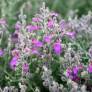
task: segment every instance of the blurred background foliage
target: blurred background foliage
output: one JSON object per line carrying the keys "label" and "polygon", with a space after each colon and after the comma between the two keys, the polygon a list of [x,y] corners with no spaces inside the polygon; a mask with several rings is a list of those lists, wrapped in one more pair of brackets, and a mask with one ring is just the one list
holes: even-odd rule
{"label": "blurred background foliage", "polygon": [[22,8],[24,9],[24,13],[27,14],[28,20],[30,20],[31,16],[32,18],[34,14],[38,11],[39,7],[41,7],[41,5],[43,1],[46,2],[46,6],[48,6],[51,10],[55,11],[60,14],[63,16],[61,17],[66,17],[67,15],[70,11],[71,10],[77,11],[75,10],[77,9],[78,11],[77,12],[78,16],[82,16],[80,15],[85,14],[90,10],[92,10],[92,0],[0,0],[0,17],[4,17],[8,19],[9,20],[11,20],[8,22],[12,23],[12,22],[17,20],[17,16]]}

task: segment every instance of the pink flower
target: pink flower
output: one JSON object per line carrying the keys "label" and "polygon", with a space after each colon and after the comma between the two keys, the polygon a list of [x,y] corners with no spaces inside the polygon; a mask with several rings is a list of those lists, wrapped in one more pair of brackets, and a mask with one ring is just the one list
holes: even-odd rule
{"label": "pink flower", "polygon": [[53,28],[54,24],[53,20],[49,20],[47,24],[48,28]]}
{"label": "pink flower", "polygon": [[12,70],[16,70],[17,62],[18,62],[18,58],[17,57],[13,57],[10,62],[10,67]]}
{"label": "pink flower", "polygon": [[55,42],[57,43],[54,43],[53,47],[54,51],[57,55],[60,55],[62,51],[62,47],[60,42]]}
{"label": "pink flower", "polygon": [[26,30],[30,32],[40,30],[40,27],[36,25],[27,25],[26,29],[28,29]]}
{"label": "pink flower", "polygon": [[40,22],[42,20],[40,18],[36,17],[32,18],[32,21],[35,22]]}
{"label": "pink flower", "polygon": [[24,63],[22,66],[23,71],[24,73],[28,73],[29,69],[29,64],[28,63]]}

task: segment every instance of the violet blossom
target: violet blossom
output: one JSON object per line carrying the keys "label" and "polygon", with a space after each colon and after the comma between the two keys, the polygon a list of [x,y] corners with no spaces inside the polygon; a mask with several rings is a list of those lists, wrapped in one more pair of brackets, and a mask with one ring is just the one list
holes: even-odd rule
{"label": "violet blossom", "polygon": [[54,51],[57,55],[60,55],[62,51],[62,47],[60,42],[55,42],[57,43],[54,43],[53,47]]}
{"label": "violet blossom", "polygon": [[79,71],[78,67],[74,67],[71,69],[72,68],[67,68],[66,71],[66,77],[70,78],[71,80],[75,81],[80,78],[78,76],[78,71]]}
{"label": "violet blossom", "polygon": [[11,37],[11,39],[13,43],[17,43],[18,41],[18,34],[17,33],[13,33]]}
{"label": "violet blossom", "polygon": [[54,24],[54,21],[53,20],[49,20],[47,24],[48,28],[53,28]]}
{"label": "violet blossom", "polygon": [[32,39],[32,44],[36,47],[42,47],[43,45],[44,44],[40,41],[36,39]]}
{"label": "violet blossom", "polygon": [[50,43],[51,42],[51,38],[53,38],[49,35],[50,36],[46,36],[45,35],[44,40],[46,43]]}
{"label": "violet blossom", "polygon": [[10,67],[12,70],[16,70],[18,59],[15,55],[11,60],[10,63]]}
{"label": "violet blossom", "polygon": [[1,58],[4,54],[4,52],[1,48],[0,50],[0,56]]}
{"label": "violet blossom", "polygon": [[73,78],[72,75],[72,69],[71,68],[67,68],[66,71],[66,77],[73,79],[71,78]]}
{"label": "violet blossom", "polygon": [[75,74],[77,77],[79,69],[78,66],[74,66],[73,69],[74,76]]}
{"label": "violet blossom", "polygon": [[43,45],[44,44],[40,41],[39,41],[34,45],[37,47],[42,47]]}
{"label": "violet blossom", "polygon": [[61,25],[61,28],[63,31],[68,28],[69,25],[68,24],[65,20],[61,20],[60,27]]}
{"label": "violet blossom", "polygon": [[23,71],[24,73],[28,73],[29,69],[29,64],[28,63],[24,63],[22,66]]}
{"label": "violet blossom", "polygon": [[15,25],[15,30],[19,30],[18,31],[22,28],[22,24],[19,22],[18,21]]}
{"label": "violet blossom", "polygon": [[39,53],[37,49],[36,48],[32,48],[31,50],[31,54],[38,55]]}
{"label": "violet blossom", "polygon": [[28,32],[30,32],[40,30],[40,27],[36,25],[27,25],[26,28]]}

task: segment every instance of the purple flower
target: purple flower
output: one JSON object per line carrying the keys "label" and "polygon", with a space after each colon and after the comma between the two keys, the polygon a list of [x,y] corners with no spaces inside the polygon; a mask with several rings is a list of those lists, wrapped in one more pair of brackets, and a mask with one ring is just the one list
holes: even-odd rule
{"label": "purple flower", "polygon": [[29,71],[29,64],[28,63],[24,63],[22,66],[23,72],[26,73]]}
{"label": "purple flower", "polygon": [[18,62],[18,58],[17,57],[13,57],[10,62],[10,67],[12,70],[16,70],[17,62]]}
{"label": "purple flower", "polygon": [[13,43],[17,43],[18,41],[18,34],[17,33],[13,33],[11,36],[11,39]]}
{"label": "purple flower", "polygon": [[40,18],[36,17],[32,18],[32,21],[35,22],[40,22],[42,20]]}
{"label": "purple flower", "polygon": [[71,78],[69,79],[75,80],[78,76],[78,67],[74,66],[76,67],[73,67],[73,69],[69,68],[66,69],[66,77]]}
{"label": "purple flower", "polygon": [[78,74],[79,68],[76,66],[74,66],[73,69],[73,74],[77,76]]}
{"label": "purple flower", "polygon": [[42,45],[44,44],[40,41],[38,41],[35,45],[35,46],[40,47],[44,46]]}
{"label": "purple flower", "polygon": [[70,78],[71,80],[76,81],[76,82],[80,80],[79,75],[78,77],[78,72],[83,69],[83,66],[81,65],[77,65],[79,66],[75,66],[72,68],[67,68],[66,71],[66,77]]}
{"label": "purple flower", "polygon": [[33,48],[32,47],[31,52],[32,54],[37,55],[39,54],[38,50]]}
{"label": "purple flower", "polygon": [[53,37],[49,36],[45,36],[44,39],[45,42],[50,43],[51,42],[51,38]]}
{"label": "purple flower", "polygon": [[90,63],[87,69],[89,73],[92,73],[92,63]]}
{"label": "purple flower", "polygon": [[32,39],[32,44],[36,47],[42,47],[43,45],[44,44],[40,41],[36,39]]}
{"label": "purple flower", "polygon": [[0,25],[6,25],[7,24],[5,19],[0,19]]}
{"label": "purple flower", "polygon": [[54,43],[53,47],[54,51],[57,55],[60,55],[62,51],[62,47],[60,43],[61,42],[58,42]]}
{"label": "purple flower", "polygon": [[66,32],[65,34],[71,38],[75,38],[76,34],[75,32]]}
{"label": "purple flower", "polygon": [[54,24],[53,20],[49,20],[47,24],[48,28],[52,28],[54,25]]}
{"label": "purple flower", "polygon": [[36,25],[27,25],[27,28],[26,26],[27,31],[32,32],[32,31],[36,31],[40,29],[40,27]]}
{"label": "purple flower", "polygon": [[71,78],[73,78],[72,75],[72,69],[71,68],[67,68],[66,71],[66,77],[73,79]]}
{"label": "purple flower", "polygon": [[19,22],[18,21],[15,25],[15,30],[19,30],[18,31],[22,28],[22,24]]}
{"label": "purple flower", "polygon": [[4,54],[4,52],[1,48],[0,50],[0,56],[1,58]]}

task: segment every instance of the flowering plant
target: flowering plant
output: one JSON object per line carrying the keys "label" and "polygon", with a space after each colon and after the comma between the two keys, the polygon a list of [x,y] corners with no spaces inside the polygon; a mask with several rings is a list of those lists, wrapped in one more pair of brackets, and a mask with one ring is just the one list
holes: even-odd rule
{"label": "flowering plant", "polygon": [[[48,8],[46,7],[44,2],[41,8],[40,7],[40,12],[33,17],[30,23],[27,23],[27,19],[26,15],[23,14],[23,10],[20,11],[19,19],[15,24],[14,29],[16,30],[12,33],[9,33],[8,30],[9,26],[5,19],[0,19],[0,62],[1,60],[0,69],[1,73],[0,78],[1,78],[0,82],[0,86],[3,88],[4,87],[5,92],[11,92],[10,89],[13,90],[17,87],[20,88],[20,92],[73,92],[79,92],[77,91],[86,92],[91,92],[92,90],[92,60],[92,23],[91,25],[92,19],[92,13],[90,12],[86,15],[79,18],[75,15],[74,17],[68,16],[70,17],[66,20],[60,17],[60,15],[54,12],[50,12]],[[11,89],[11,87],[5,87],[6,86],[16,86]],[[13,92],[18,92],[18,90],[17,90]]]}

